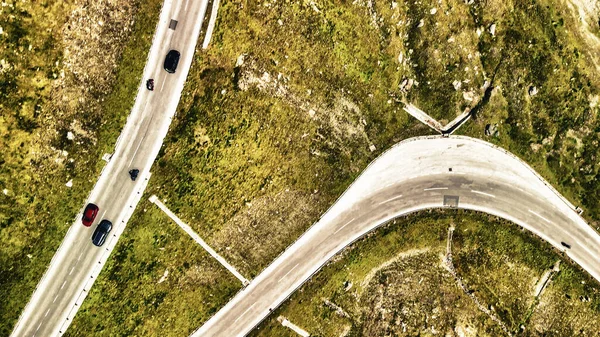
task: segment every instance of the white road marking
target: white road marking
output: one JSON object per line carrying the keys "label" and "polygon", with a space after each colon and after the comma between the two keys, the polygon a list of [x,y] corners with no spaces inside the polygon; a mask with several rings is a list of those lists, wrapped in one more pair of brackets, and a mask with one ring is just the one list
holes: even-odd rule
{"label": "white road marking", "polygon": [[473,193],[479,194],[487,196],[494,198],[495,198],[495,195],[494,195],[487,193],[479,191],[473,190],[470,191]]}
{"label": "white road marking", "polygon": [[65,280],[62,285],[61,288],[62,289],[63,289],[67,281]]}
{"label": "white road marking", "polygon": [[185,3],[184,10],[187,11],[189,0],[186,0]]}
{"label": "white road marking", "polygon": [[[131,164],[135,158],[135,156],[137,153],[143,142],[143,138],[142,141],[140,141],[135,151],[134,150],[134,154],[131,157],[131,159],[128,165],[129,166],[131,166]],[[145,139],[145,136],[144,137]]]}
{"label": "white road marking", "polygon": [[69,274],[70,276],[74,270],[75,266],[74,268],[73,266]]}
{"label": "white road marking", "polygon": [[530,210],[529,211],[529,212],[534,214],[544,220],[549,223],[553,223],[551,221],[546,218],[542,216],[538,213],[534,211]]}
{"label": "white road marking", "polygon": [[398,199],[402,197],[402,195],[399,195],[394,197],[379,203],[378,205],[381,205],[394,200]]}
{"label": "white road marking", "polygon": [[48,309],[45,314],[44,316],[45,318],[48,314],[50,310],[51,309]]}
{"label": "white road marking", "polygon": [[438,187],[434,188],[427,188],[423,190],[425,191],[440,190],[446,190],[449,188],[447,187]]}
{"label": "white road marking", "polygon": [[53,304],[55,302],[58,297],[58,295],[56,295],[53,301]]}
{"label": "white road marking", "polygon": [[163,89],[166,81],[166,76],[164,76],[164,79],[162,83],[160,91],[162,92]]}
{"label": "white road marking", "polygon": [[514,187],[516,188],[522,192],[531,196],[533,196],[533,194],[518,187]]}
{"label": "white road marking", "polygon": [[83,252],[81,252],[78,258],[78,262],[80,260],[83,254]]}
{"label": "white road marking", "polygon": [[335,234],[341,230],[353,221],[356,219],[354,218],[348,222],[341,227],[333,233]]}
{"label": "white road marking", "polygon": [[295,269],[298,265],[298,263],[293,267],[281,278],[280,279],[278,282],[278,283],[282,280]]}
{"label": "white road marking", "polygon": [[42,324],[42,321],[38,326],[36,330],[36,333],[38,331]]}
{"label": "white road marking", "polygon": [[248,311],[252,309],[252,307],[257,303],[255,303],[253,304],[237,318],[234,322],[235,323],[245,315]]}

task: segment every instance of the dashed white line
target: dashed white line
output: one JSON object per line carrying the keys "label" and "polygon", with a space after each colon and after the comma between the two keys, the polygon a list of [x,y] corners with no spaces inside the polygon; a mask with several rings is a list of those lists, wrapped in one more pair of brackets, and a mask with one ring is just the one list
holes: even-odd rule
{"label": "dashed white line", "polygon": [[494,198],[495,198],[495,195],[494,195],[487,193],[479,191],[473,190],[470,191],[473,193],[479,194],[487,196]]}
{"label": "dashed white line", "polygon": [[84,252],[80,253],[79,257],[78,258],[78,262],[80,260],[83,254],[83,253]]}
{"label": "dashed white line", "polygon": [[58,295],[56,295],[53,301],[53,304],[55,302],[58,297]]}
{"label": "dashed white line", "polygon": [[62,285],[60,289],[63,289],[67,281],[65,280]]}
{"label": "dashed white line", "polygon": [[245,315],[248,311],[252,309],[252,307],[257,303],[255,303],[253,304],[237,318],[234,322],[235,323]]}
{"label": "dashed white line", "polygon": [[166,81],[166,76],[165,76],[162,84],[161,87],[160,91],[162,92],[163,89]]}
{"label": "dashed white line", "polygon": [[341,230],[353,221],[356,219],[354,218],[339,228],[333,233],[335,234]]}
{"label": "dashed white line", "polygon": [[44,316],[45,318],[48,314],[50,310],[51,309],[48,309],[45,314]]}
{"label": "dashed white line", "polygon": [[398,199],[402,197],[402,195],[399,195],[394,197],[379,203],[378,205],[381,205],[394,200]]}
{"label": "dashed white line", "polygon": [[446,190],[449,188],[447,187],[437,187],[433,188],[427,188],[423,190],[425,191],[440,190]]}
{"label": "dashed white line", "polygon": [[36,333],[38,331],[42,324],[42,321],[38,326],[36,330]]}
{"label": "dashed white line", "polygon": [[530,210],[529,211],[529,212],[534,214],[544,220],[549,223],[553,223],[551,221],[546,218],[542,216],[538,213],[534,211]]}
{"label": "dashed white line", "polygon": [[516,188],[522,192],[531,196],[533,196],[533,194],[518,187],[514,187]]}
{"label": "dashed white line", "polygon": [[281,278],[280,279],[278,282],[278,283],[291,273],[298,265],[298,263],[293,267]]}
{"label": "dashed white line", "polygon": [[69,273],[70,276],[74,270],[75,266],[74,268],[73,266]]}

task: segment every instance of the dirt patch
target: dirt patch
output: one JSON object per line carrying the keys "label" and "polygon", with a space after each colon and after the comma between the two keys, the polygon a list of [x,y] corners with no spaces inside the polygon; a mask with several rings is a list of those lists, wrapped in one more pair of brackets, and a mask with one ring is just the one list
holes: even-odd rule
{"label": "dirt patch", "polygon": [[[61,73],[51,88],[49,107],[43,112],[44,128],[39,129],[32,143],[31,151],[35,162],[46,162],[53,157],[53,151],[48,151],[50,145],[62,149],[72,145],[95,144],[99,125],[103,118],[101,104],[103,97],[112,90],[117,66],[123,50],[122,46],[130,35],[136,11],[135,0],[78,0],[61,30],[61,44],[64,48]],[[74,133],[74,143],[67,138],[69,132]],[[62,166],[62,161],[53,160],[49,162]]]}
{"label": "dirt patch", "polygon": [[577,296],[571,291],[566,291],[553,283],[550,283],[548,287],[541,296],[539,305],[533,314],[528,325],[525,335],[530,336],[548,335],[548,334],[560,336],[597,336],[600,331],[600,314],[592,308],[588,302],[590,297],[581,296]]}
{"label": "dirt patch", "polygon": [[600,5],[597,1],[587,0],[567,0],[567,5],[576,19],[580,24],[579,31],[588,48],[587,53],[593,61],[595,67],[600,70],[600,39],[598,35],[600,20],[599,21],[600,13]]}
{"label": "dirt patch", "polygon": [[275,258],[277,253],[282,251],[310,225],[310,220],[318,216],[317,211],[313,206],[318,202],[319,195],[296,191],[283,191],[275,195],[258,198],[247,204],[247,208],[240,211],[230,220],[223,227],[211,240],[214,248],[221,254],[247,278],[253,278]]}
{"label": "dirt patch", "polygon": [[[459,330],[463,332],[475,328],[475,320],[487,321],[486,317],[481,314],[473,314],[477,310],[468,298],[457,288],[451,275],[439,265],[439,253],[434,251],[406,257],[395,262],[388,267],[378,272],[366,290],[360,301],[363,306],[359,335],[368,336],[433,334],[452,335]],[[487,335],[487,331],[476,329],[478,335]],[[464,322],[459,325],[455,323],[459,317]],[[496,330],[490,326],[491,331]]]}
{"label": "dirt patch", "polygon": [[422,249],[413,249],[408,251],[402,252],[396,256],[380,265],[374,268],[367,274],[363,280],[360,285],[363,287],[367,286],[371,282],[373,278],[379,271],[388,267],[394,263],[400,260],[408,257],[425,253],[430,251],[430,248],[426,248]]}
{"label": "dirt patch", "polygon": [[[344,90],[333,95],[333,100],[327,104],[320,103],[293,91],[289,86],[290,78],[284,74],[280,73],[274,75],[263,69],[253,57],[246,55],[239,55],[236,65],[239,77],[237,82],[239,90],[246,91],[254,87],[270,96],[280,98],[287,104],[305,113],[307,117],[312,119],[322,127],[320,136],[329,144],[340,149],[350,151],[347,147],[348,140],[356,140],[368,146],[372,144],[365,130],[367,123],[359,106],[344,94]],[[307,90],[306,96],[311,96],[311,90]]]}

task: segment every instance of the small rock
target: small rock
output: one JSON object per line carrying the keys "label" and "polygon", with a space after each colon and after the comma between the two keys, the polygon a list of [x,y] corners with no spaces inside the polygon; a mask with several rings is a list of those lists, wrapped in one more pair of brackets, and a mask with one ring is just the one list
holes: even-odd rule
{"label": "small rock", "polygon": [[67,133],[67,139],[72,140],[74,139],[74,134],[70,131],[68,132]]}
{"label": "small rock", "polygon": [[496,25],[495,23],[493,24],[489,27],[489,31],[492,36],[495,36]]}
{"label": "small rock", "polygon": [[221,89],[221,94],[224,95],[228,92],[226,91],[228,90],[224,89],[222,91]]}
{"label": "small rock", "polygon": [[474,93],[471,91],[467,91],[469,92],[463,92],[463,98],[468,101],[473,101],[474,99]]}
{"label": "small rock", "polygon": [[8,195],[9,190],[5,188],[4,190],[3,188],[3,194]]}
{"label": "small rock", "polygon": [[70,188],[71,187],[73,186],[73,181],[72,179],[68,181],[65,185]]}
{"label": "small rock", "polygon": [[538,89],[534,86],[530,86],[528,90],[528,93],[530,97],[531,97],[535,96],[538,92]]}
{"label": "small rock", "polygon": [[433,7],[435,8],[433,8],[430,10],[430,14],[433,15],[437,13],[437,8]]}
{"label": "small rock", "polygon": [[397,2],[393,1],[392,0],[391,7],[393,9],[397,8],[398,4]]}
{"label": "small rock", "polygon": [[371,152],[374,152],[376,149],[375,145],[371,144],[369,148]]}
{"label": "small rock", "polygon": [[30,254],[25,255],[30,259],[32,258],[32,255]]}
{"label": "small rock", "polygon": [[402,64],[403,58],[403,54],[401,51],[398,57],[398,61],[401,65]]}
{"label": "small rock", "polygon": [[461,87],[462,86],[462,82],[457,80],[456,80],[452,82],[453,87],[458,91]]}
{"label": "small rock", "polygon": [[159,280],[157,283],[159,284],[165,281],[169,273],[168,269],[166,269],[163,275]]}
{"label": "small rock", "polygon": [[242,55],[239,55],[236,61],[235,67],[238,67],[243,65],[244,63],[245,54],[240,54]]}
{"label": "small rock", "polygon": [[308,111],[310,117],[313,118],[315,116],[316,112],[315,110],[311,109],[310,108],[309,113]]}
{"label": "small rock", "polygon": [[280,19],[276,22],[281,26],[283,25],[283,21]]}
{"label": "small rock", "polygon": [[417,27],[418,28],[420,28],[424,26],[424,21],[425,20],[421,19]]}

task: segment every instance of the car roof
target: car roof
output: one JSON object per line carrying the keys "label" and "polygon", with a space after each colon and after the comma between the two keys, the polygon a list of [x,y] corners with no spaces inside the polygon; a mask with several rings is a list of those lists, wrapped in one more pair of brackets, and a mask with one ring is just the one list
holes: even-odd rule
{"label": "car roof", "polygon": [[111,229],[112,227],[112,223],[109,221],[105,219],[100,222],[99,227],[102,227],[102,229],[107,230]]}
{"label": "car roof", "polygon": [[91,209],[98,209],[98,206],[93,203],[89,203],[86,207],[86,210]]}

